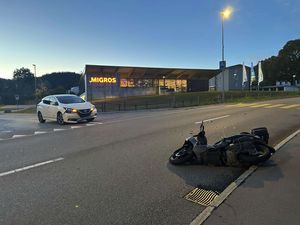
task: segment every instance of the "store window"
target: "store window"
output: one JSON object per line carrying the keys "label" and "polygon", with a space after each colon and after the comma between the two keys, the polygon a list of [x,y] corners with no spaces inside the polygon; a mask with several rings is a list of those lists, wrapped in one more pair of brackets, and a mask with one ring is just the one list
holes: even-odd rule
{"label": "store window", "polygon": [[128,87],[133,88],[131,87],[148,88],[153,87],[153,79],[128,79],[122,78],[124,79],[120,79],[120,86],[121,88]]}
{"label": "store window", "polygon": [[159,85],[160,87],[164,87],[165,85],[165,88],[175,90],[173,91],[180,92],[186,92],[187,88],[187,80],[183,80],[167,79],[160,79],[159,81]]}

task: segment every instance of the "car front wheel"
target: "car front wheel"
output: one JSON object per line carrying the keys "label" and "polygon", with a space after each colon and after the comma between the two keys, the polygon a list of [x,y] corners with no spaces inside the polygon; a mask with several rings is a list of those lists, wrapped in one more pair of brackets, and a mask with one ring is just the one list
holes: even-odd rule
{"label": "car front wheel", "polygon": [[44,119],[41,112],[39,110],[38,115],[38,119],[40,123],[45,123],[46,120]]}
{"label": "car front wheel", "polygon": [[59,125],[63,125],[65,123],[63,117],[62,113],[60,112],[58,112],[57,115],[57,122]]}

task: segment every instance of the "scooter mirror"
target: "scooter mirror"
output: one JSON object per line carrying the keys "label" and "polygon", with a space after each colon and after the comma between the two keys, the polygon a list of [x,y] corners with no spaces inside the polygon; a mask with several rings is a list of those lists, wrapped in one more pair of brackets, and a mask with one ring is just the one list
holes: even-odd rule
{"label": "scooter mirror", "polygon": [[204,127],[203,120],[200,125],[200,132],[204,131]]}

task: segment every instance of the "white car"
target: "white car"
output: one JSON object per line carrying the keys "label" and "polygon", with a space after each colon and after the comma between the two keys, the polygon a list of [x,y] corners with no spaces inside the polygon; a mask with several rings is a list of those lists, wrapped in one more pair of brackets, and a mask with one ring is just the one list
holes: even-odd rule
{"label": "white car", "polygon": [[75,95],[66,94],[62,95],[52,95],[44,97],[41,102],[37,104],[37,114],[39,122],[43,123],[47,120],[56,120],[58,124],[62,125],[66,122],[70,122],[71,121],[76,122],[85,121],[89,122],[94,120],[97,116],[97,110],[94,105],[86,101]]}

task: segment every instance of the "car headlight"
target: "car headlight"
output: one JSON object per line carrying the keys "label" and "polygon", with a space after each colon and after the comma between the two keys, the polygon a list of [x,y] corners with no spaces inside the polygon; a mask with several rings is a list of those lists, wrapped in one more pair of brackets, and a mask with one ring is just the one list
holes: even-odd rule
{"label": "car headlight", "polygon": [[97,108],[93,105],[92,106],[90,110],[93,111]]}
{"label": "car headlight", "polygon": [[77,109],[69,108],[63,108],[67,111],[64,112],[69,113],[77,113]]}

